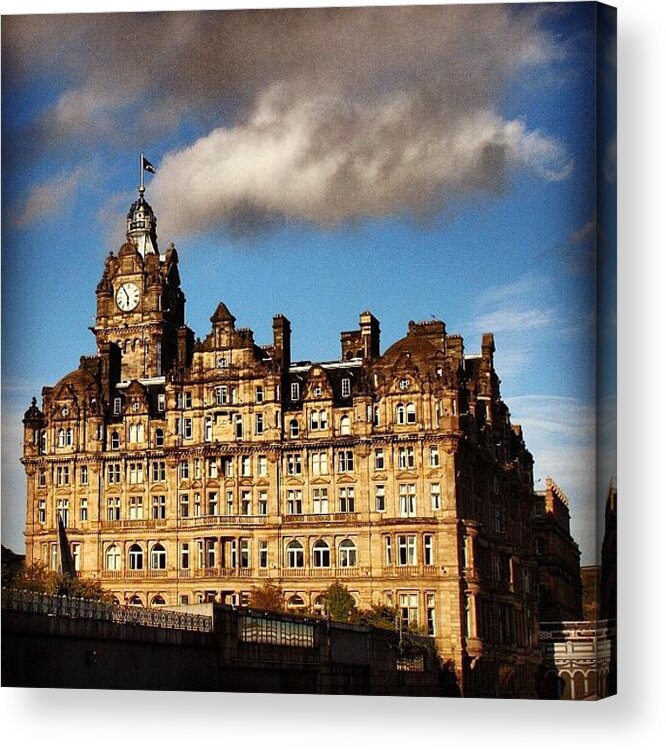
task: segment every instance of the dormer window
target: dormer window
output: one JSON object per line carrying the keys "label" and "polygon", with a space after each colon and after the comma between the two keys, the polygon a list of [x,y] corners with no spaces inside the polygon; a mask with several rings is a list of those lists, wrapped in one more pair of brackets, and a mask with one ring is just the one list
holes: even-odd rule
{"label": "dormer window", "polygon": [[221,368],[227,368],[228,366],[228,361],[226,356],[223,356],[218,358],[218,367]]}
{"label": "dormer window", "polygon": [[114,415],[118,415],[121,413],[122,405],[122,399],[119,397],[115,397],[113,403],[113,411]]}
{"label": "dormer window", "polygon": [[300,387],[298,382],[295,382],[291,384],[291,400],[294,401],[298,401],[300,393]]}
{"label": "dormer window", "polygon": [[351,382],[349,378],[343,378],[341,384],[341,393],[342,397],[349,397],[351,393]]}
{"label": "dormer window", "polygon": [[165,411],[165,394],[163,393],[159,393],[157,397],[157,409],[160,413]]}

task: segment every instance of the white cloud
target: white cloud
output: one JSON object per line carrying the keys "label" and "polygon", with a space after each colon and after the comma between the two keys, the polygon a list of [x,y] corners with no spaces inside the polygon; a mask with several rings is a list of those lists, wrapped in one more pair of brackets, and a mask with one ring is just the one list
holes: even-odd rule
{"label": "white cloud", "polygon": [[46,218],[62,213],[72,201],[73,197],[83,180],[88,170],[84,167],[79,167],[71,171],[56,176],[56,177],[36,185],[30,189],[23,205],[13,207],[13,222],[16,226],[23,227],[27,226]]}

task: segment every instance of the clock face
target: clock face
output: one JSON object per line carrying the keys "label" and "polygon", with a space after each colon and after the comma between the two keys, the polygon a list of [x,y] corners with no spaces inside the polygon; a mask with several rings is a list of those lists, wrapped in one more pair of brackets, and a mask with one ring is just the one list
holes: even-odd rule
{"label": "clock face", "polygon": [[117,292],[116,301],[119,308],[123,311],[130,311],[137,307],[140,299],[140,293],[138,288],[133,282],[128,282],[121,285]]}

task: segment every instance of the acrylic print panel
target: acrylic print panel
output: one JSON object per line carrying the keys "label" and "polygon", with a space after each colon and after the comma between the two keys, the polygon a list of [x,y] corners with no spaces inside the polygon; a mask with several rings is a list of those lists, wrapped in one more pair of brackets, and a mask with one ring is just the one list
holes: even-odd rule
{"label": "acrylic print panel", "polygon": [[435,696],[595,699],[615,692],[615,526],[615,12],[596,3],[567,3],[15,16],[3,17],[3,432],[3,680],[6,685],[29,686]]}

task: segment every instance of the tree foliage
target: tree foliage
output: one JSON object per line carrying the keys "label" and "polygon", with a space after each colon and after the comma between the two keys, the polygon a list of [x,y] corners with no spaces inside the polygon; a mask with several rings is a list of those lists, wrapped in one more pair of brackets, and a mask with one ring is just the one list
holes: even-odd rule
{"label": "tree foliage", "polygon": [[283,590],[280,587],[269,582],[265,582],[261,587],[253,587],[249,597],[249,604],[250,608],[267,612],[280,613],[285,613],[285,599]]}
{"label": "tree foliage", "polygon": [[397,612],[395,608],[382,604],[373,604],[370,608],[358,611],[357,623],[387,630],[396,630],[396,618]]}
{"label": "tree foliage", "polygon": [[329,586],[322,594],[322,598],[325,602],[326,614],[333,620],[346,623],[353,622],[357,619],[357,610],[355,601],[353,597],[346,586],[336,581]]}
{"label": "tree foliage", "polygon": [[30,565],[23,564],[20,569],[3,584],[16,589],[58,596],[65,596],[75,598],[82,598],[109,603],[113,600],[111,594],[105,591],[98,581],[73,576],[53,571],[42,563],[35,563]]}

